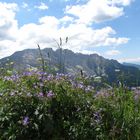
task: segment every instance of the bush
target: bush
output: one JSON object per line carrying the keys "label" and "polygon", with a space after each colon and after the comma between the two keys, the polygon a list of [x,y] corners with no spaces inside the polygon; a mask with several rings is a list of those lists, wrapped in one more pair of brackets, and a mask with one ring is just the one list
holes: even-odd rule
{"label": "bush", "polygon": [[77,140],[86,139],[90,140],[95,139],[99,140],[106,139],[123,139],[121,140],[130,139],[140,139],[140,114],[139,112],[140,108],[139,101],[136,102],[134,98],[134,94],[129,91],[122,89],[124,88],[116,89],[114,87],[113,91],[109,91],[105,90],[97,94],[93,87],[89,85],[84,83],[83,79],[81,80],[75,78],[69,75],[58,74],[56,75],[52,75],[45,73],[33,71],[31,72],[26,72],[21,75],[16,75],[1,77],[0,84],[0,139],[5,140],[13,140],[17,139],[30,140],[30,139],[35,140],[46,140],[44,139],[53,140],[64,139]]}

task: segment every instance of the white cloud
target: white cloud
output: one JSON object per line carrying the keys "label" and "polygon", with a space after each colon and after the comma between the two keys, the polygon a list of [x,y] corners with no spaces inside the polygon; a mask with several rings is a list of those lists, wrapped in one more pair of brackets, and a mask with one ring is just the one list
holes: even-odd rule
{"label": "white cloud", "polygon": [[71,22],[75,19],[69,16],[65,16],[59,20],[62,22]]}
{"label": "white cloud", "polygon": [[45,23],[46,27],[47,27],[51,29],[56,28],[57,28],[57,27],[59,23],[59,21],[56,17],[52,16],[47,16],[43,17],[39,19],[39,23],[44,25]]}
{"label": "white cloud", "polygon": [[113,56],[121,54],[121,52],[117,50],[110,50],[104,53],[109,56]]}
{"label": "white cloud", "polygon": [[127,6],[131,4],[131,2],[135,1],[133,0],[112,0],[112,4],[116,5],[115,4],[126,6]]}
{"label": "white cloud", "polygon": [[5,3],[0,2],[1,9],[4,9],[5,8],[10,11],[17,11],[18,8],[16,3],[9,3],[3,2]]}
{"label": "white cloud", "polygon": [[93,49],[95,47],[114,46],[114,44],[119,45],[127,43],[129,39],[128,38],[120,37],[114,37],[116,33],[116,31],[110,27],[109,26],[101,28],[102,29],[94,29],[90,26],[81,22],[76,22],[76,19],[67,15],[59,19],[53,16],[47,16],[43,17],[38,20],[38,23],[32,23],[26,24],[19,28],[18,27],[18,23],[16,19],[15,20],[16,9],[19,9],[18,8],[17,4],[14,4],[0,3],[0,47],[1,51],[0,53],[0,57],[4,57],[8,55],[11,55],[13,52],[29,48],[37,48],[36,43],[40,44],[41,48],[50,47],[56,48],[58,47],[54,41],[54,39],[58,40],[59,42],[59,38],[62,37],[64,43],[67,36],[69,37],[69,40],[67,44],[64,44],[63,48],[66,48],[72,50],[76,52],[80,52],[88,54],[94,53],[94,51],[88,51]]}
{"label": "white cloud", "polygon": [[66,16],[62,17],[60,20],[59,18],[59,23],[63,26],[69,26],[71,24],[75,22],[74,18],[69,16]]}
{"label": "white cloud", "polygon": [[99,52],[95,51],[84,50],[80,50],[82,51],[79,51],[79,53],[88,54],[88,55],[92,54],[96,54],[101,55]]}
{"label": "white cloud", "polygon": [[[83,24],[71,24],[70,26],[64,29],[59,30],[64,33],[63,34],[67,36],[71,36],[76,35],[73,39],[72,37],[70,44],[74,47],[72,49],[76,51],[79,50],[84,50],[84,49],[88,50],[95,47],[108,46],[114,46],[114,44],[123,44],[127,43],[128,39],[126,38],[115,38],[111,36],[116,33],[115,32],[111,27],[105,27],[101,29],[93,29],[90,27],[88,27]],[[111,39],[115,41],[109,41],[107,40],[112,40]]]}
{"label": "white cloud", "polygon": [[[88,50],[92,50],[92,48],[101,46],[112,45],[119,40],[121,40],[121,38],[115,38],[115,41],[106,43],[109,37],[111,40],[111,36],[116,33],[115,32],[111,27],[105,27],[101,29],[94,29],[94,30],[90,27],[85,26],[87,25],[81,24],[70,24],[69,26],[65,27],[64,26],[60,27],[61,21],[54,17],[51,17],[47,16],[39,19],[39,24],[27,24],[23,26],[18,30],[18,34],[19,36],[17,37],[16,44],[11,42],[12,46],[16,46],[15,50],[12,50],[13,52],[17,50],[20,50],[29,48],[36,48],[36,43],[39,43],[42,48],[49,47],[57,48],[58,47],[56,43],[55,43],[53,39],[55,39],[59,41],[59,38],[62,37],[64,43],[67,36],[69,37],[68,45],[64,44],[63,48],[66,48],[74,51],[75,52],[80,52],[88,54],[94,53],[95,52],[91,51]],[[119,44],[121,44],[125,43],[124,42],[122,37],[122,43]],[[11,50],[10,53],[8,50],[9,54],[11,54]]]}
{"label": "white cloud", "polygon": [[133,0],[87,0],[89,1],[85,4],[81,5],[67,6],[65,10],[66,15],[67,14],[71,14],[77,17],[77,22],[80,23],[90,24],[94,22],[101,22],[114,19],[119,17],[123,15],[124,14],[124,10],[123,8],[124,6],[128,6],[131,2]]}
{"label": "white cloud", "polygon": [[42,2],[41,2],[39,6],[36,6],[34,7],[40,10],[47,10],[48,9],[48,5]]}
{"label": "white cloud", "polygon": [[136,57],[138,58],[124,58],[117,60],[120,62],[125,62],[136,63],[140,63],[140,57]]}
{"label": "white cloud", "polygon": [[0,40],[11,39],[15,39],[17,35],[18,28],[18,24],[16,20],[15,19],[15,12],[16,12],[18,8],[17,4],[13,3],[9,4],[5,3],[1,3],[0,1]]}
{"label": "white cloud", "polygon": [[123,38],[125,37],[119,38],[112,38],[108,37],[105,41],[104,45],[109,46],[110,46],[111,43],[113,47],[114,46],[118,46],[122,44],[126,44],[129,40],[128,38]]}
{"label": "white cloud", "polygon": [[19,43],[15,41],[11,40],[2,40],[4,41],[0,41],[0,51],[1,49],[0,54],[0,58],[6,57],[6,56],[11,54],[16,51],[17,51],[17,50],[19,47]]}
{"label": "white cloud", "polygon": [[28,6],[28,4],[24,2],[22,4],[22,8],[27,8]]}

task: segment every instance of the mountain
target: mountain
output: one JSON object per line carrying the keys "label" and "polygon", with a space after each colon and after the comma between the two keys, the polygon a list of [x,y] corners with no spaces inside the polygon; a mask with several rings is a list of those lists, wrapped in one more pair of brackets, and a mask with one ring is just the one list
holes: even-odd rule
{"label": "mountain", "polygon": [[[115,60],[111,60],[103,58],[104,57],[97,55],[99,54],[94,54],[88,55],[79,53],[75,53],[71,51],[66,49],[64,50],[60,49],[54,50],[50,48],[46,48],[42,50],[41,50],[44,60],[49,71],[53,71],[63,73],[70,73],[74,75],[77,74],[75,75],[82,73],[85,75],[89,75],[97,78],[101,77],[102,81],[104,81],[110,84],[111,84],[117,83],[118,79],[120,81],[122,81],[129,86],[135,86],[140,85],[140,71],[138,68],[131,66],[126,66],[122,64],[121,64]],[[38,49],[28,49],[22,51],[16,52],[12,55],[8,57],[1,59],[0,60],[0,66],[9,69],[9,68],[14,69],[18,71],[21,71],[30,68],[41,68],[41,61],[40,54]]]}
{"label": "mountain", "polygon": [[128,63],[124,62],[123,65],[128,66],[132,66],[137,68],[140,69],[140,65],[131,63]]}

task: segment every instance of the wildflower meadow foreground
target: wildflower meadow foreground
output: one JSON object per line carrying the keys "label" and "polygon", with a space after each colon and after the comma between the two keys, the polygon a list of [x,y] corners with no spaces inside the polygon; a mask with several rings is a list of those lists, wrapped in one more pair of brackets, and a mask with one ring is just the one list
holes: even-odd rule
{"label": "wildflower meadow foreground", "polygon": [[135,98],[135,94],[128,90],[122,87],[110,90],[106,90],[101,92],[97,92],[93,85],[85,78],[76,78],[68,74],[67,75],[61,74],[56,74],[54,75],[38,71],[31,71],[20,74],[16,74],[1,76],[0,81],[0,139],[3,140],[71,140],[136,140],[140,139],[140,104],[139,97]]}

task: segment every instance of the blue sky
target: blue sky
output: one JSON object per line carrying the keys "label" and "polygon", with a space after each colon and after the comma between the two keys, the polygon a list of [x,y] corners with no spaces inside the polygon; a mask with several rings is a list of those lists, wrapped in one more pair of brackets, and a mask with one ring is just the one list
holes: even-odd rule
{"label": "blue sky", "polygon": [[57,48],[56,42],[53,40],[59,41],[60,36],[65,43],[65,39],[68,35],[69,39],[68,44],[63,43],[63,48],[71,49],[75,52],[79,52],[89,54],[93,53],[97,53],[107,58],[112,59],[116,59],[121,62],[127,62],[136,63],[140,64],[140,27],[139,29],[140,21],[140,0],[23,0],[0,0],[0,58],[8,56],[17,51],[29,48],[37,48],[36,43],[39,43],[42,48],[48,47]]}

